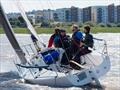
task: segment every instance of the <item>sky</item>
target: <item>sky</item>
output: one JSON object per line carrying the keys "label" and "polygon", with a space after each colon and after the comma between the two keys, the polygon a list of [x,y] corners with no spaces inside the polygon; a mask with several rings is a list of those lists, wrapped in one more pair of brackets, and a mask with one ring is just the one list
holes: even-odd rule
{"label": "sky", "polygon": [[72,6],[77,6],[75,7],[83,8],[88,6],[107,5],[114,3],[116,5],[120,5],[120,0],[0,0],[1,3],[6,13],[15,12],[19,12],[19,10],[18,10],[16,5],[16,1],[20,1],[21,6],[23,7],[25,11],[40,10],[47,9],[51,9],[64,8],[68,8]]}

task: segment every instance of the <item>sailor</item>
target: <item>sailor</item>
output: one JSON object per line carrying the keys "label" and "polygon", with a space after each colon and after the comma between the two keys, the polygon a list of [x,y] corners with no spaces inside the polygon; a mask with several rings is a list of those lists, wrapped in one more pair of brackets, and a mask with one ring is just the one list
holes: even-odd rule
{"label": "sailor", "polygon": [[[89,50],[89,46],[91,48],[93,48],[94,40],[93,42],[93,37],[90,33],[90,27],[89,26],[85,26],[84,29],[85,36],[84,39],[81,40],[81,44],[80,49],[78,52],[79,53],[75,56],[77,57],[77,55],[80,56],[85,55],[92,52],[93,51]],[[81,63],[82,65],[82,62]]]}
{"label": "sailor", "polygon": [[80,49],[80,53],[79,51],[80,56],[87,54],[92,52],[93,51],[89,50],[89,46],[91,48],[93,48],[94,40],[93,42],[93,37],[90,33],[90,27],[89,26],[85,26],[84,29],[85,36],[83,40],[82,41],[82,47]]}
{"label": "sailor", "polygon": [[63,42],[63,49],[67,50],[67,47],[68,49],[71,45],[71,39],[69,35],[66,35],[66,31],[65,30],[61,30],[60,32],[61,40],[62,44]]}
{"label": "sailor", "polygon": [[54,34],[52,34],[49,40],[48,44],[48,48],[52,47],[54,40],[55,37],[58,36],[59,32],[59,28],[56,28]]}
{"label": "sailor", "polygon": [[67,65],[68,63],[69,65],[69,61],[70,53],[69,49],[71,45],[69,44],[71,44],[71,40],[69,35],[66,35],[66,31],[62,29],[60,31],[59,29],[59,34],[60,32],[59,36],[56,36],[54,40],[55,47],[59,48],[63,48],[65,51],[63,54],[62,61],[61,59],[61,64]]}
{"label": "sailor", "polygon": [[60,29],[62,30],[59,30],[59,35],[55,37],[54,42],[56,47],[65,49],[69,47],[70,46],[70,42],[71,40],[69,35],[66,35],[66,31],[64,29]]}
{"label": "sailor", "polygon": [[81,33],[77,25],[73,25],[72,28],[72,33],[73,31],[72,38],[72,48],[73,50],[72,51],[74,55],[78,50],[81,46],[82,48],[82,42],[81,41],[83,40],[83,36],[82,31]]}
{"label": "sailor", "polygon": [[31,33],[31,38],[33,42],[35,47],[38,52],[41,51],[41,48],[39,47],[37,38],[32,34]]}
{"label": "sailor", "polygon": [[93,37],[90,33],[91,28],[89,26],[85,26],[84,29],[85,36],[83,40],[84,45],[87,47],[93,48],[94,40],[93,42]]}
{"label": "sailor", "polygon": [[[71,50],[72,58],[71,59],[76,62],[80,64],[81,64],[80,55],[81,57],[80,53],[81,55],[81,49],[83,45],[82,40],[83,40],[83,36],[82,31],[81,33],[77,25],[73,25],[72,28],[72,33],[73,31],[72,38],[72,43]],[[71,66],[75,69],[79,69],[79,67],[75,66],[77,65],[71,64]]]}

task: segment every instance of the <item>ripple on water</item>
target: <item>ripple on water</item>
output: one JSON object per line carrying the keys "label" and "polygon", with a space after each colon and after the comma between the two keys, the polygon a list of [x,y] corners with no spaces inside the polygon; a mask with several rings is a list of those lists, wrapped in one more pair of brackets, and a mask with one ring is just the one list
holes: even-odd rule
{"label": "ripple on water", "polygon": [[[0,90],[52,90],[50,89],[55,90],[57,89],[55,88],[44,86],[34,85],[21,83],[17,81],[21,78],[14,72],[8,72],[10,71],[14,71],[16,70],[15,67],[12,62],[11,58],[13,53],[13,55],[15,54],[13,49],[5,35],[1,34],[3,35],[0,35],[0,72],[7,72],[5,73],[0,73]],[[100,80],[102,84],[105,88],[105,90],[119,90],[120,88],[120,71],[119,73],[120,67],[120,43],[115,41],[120,41],[119,37],[120,35],[120,34],[104,33],[106,34],[100,33],[98,34],[94,34],[95,37],[99,38],[105,38],[103,39],[107,40],[109,55],[110,53],[111,65],[111,70],[103,77]],[[31,42],[29,38],[28,39],[29,35],[22,35],[17,35],[16,34],[17,38],[22,45],[25,44],[27,44]],[[48,37],[49,39],[50,35],[43,34],[45,35],[40,35],[43,39],[44,37],[44,43],[45,41],[47,45]],[[75,88],[77,87],[72,87],[70,88],[64,88],[64,90],[85,90],[87,89]],[[58,88],[58,90],[63,90],[63,88]],[[93,88],[89,88],[88,90],[95,89]],[[115,39],[117,40],[114,40]]]}

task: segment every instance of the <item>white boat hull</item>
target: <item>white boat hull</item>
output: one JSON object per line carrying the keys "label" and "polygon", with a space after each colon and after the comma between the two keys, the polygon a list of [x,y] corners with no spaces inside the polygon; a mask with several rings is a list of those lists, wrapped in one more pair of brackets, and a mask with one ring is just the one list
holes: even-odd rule
{"label": "white boat hull", "polygon": [[34,79],[30,79],[26,78],[24,79],[30,83],[43,85],[52,86],[62,87],[75,86],[82,86],[87,84],[90,83],[97,78],[97,79],[102,76],[104,75],[109,71],[110,67],[110,60],[108,56],[104,56],[106,57],[103,57],[103,61],[100,65],[96,66],[93,68],[88,68],[81,70],[77,71],[79,70],[73,70],[70,72],[66,74],[62,73],[58,73],[58,75],[56,76],[50,77],[46,77],[44,78],[38,77]]}

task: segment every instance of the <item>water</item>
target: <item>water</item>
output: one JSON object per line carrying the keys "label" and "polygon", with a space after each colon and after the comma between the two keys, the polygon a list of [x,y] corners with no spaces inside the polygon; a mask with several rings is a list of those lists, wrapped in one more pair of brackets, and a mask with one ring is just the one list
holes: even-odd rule
{"label": "water", "polygon": [[[53,87],[34,85],[23,83],[20,81],[20,77],[17,75],[16,70],[16,69],[13,63],[13,59],[16,55],[6,36],[3,34],[1,34],[0,37],[0,90],[52,90],[50,89],[55,90],[57,89]],[[95,34],[93,35],[97,38],[102,38],[106,40],[108,45],[108,51],[110,56],[111,62],[111,70],[105,76],[100,79],[100,81],[105,90],[120,90],[120,33],[98,33],[100,34]],[[61,88],[56,88],[60,90],[65,90],[96,90],[97,88],[93,85],[88,85],[90,86],[81,87],[83,88],[79,87]],[[20,43],[22,45],[28,44],[31,43],[30,38],[29,40],[29,35],[25,35],[19,34],[20,35],[16,35],[17,39]],[[50,36],[51,35],[43,34],[39,36],[44,39],[45,44],[47,44],[48,40]]]}

